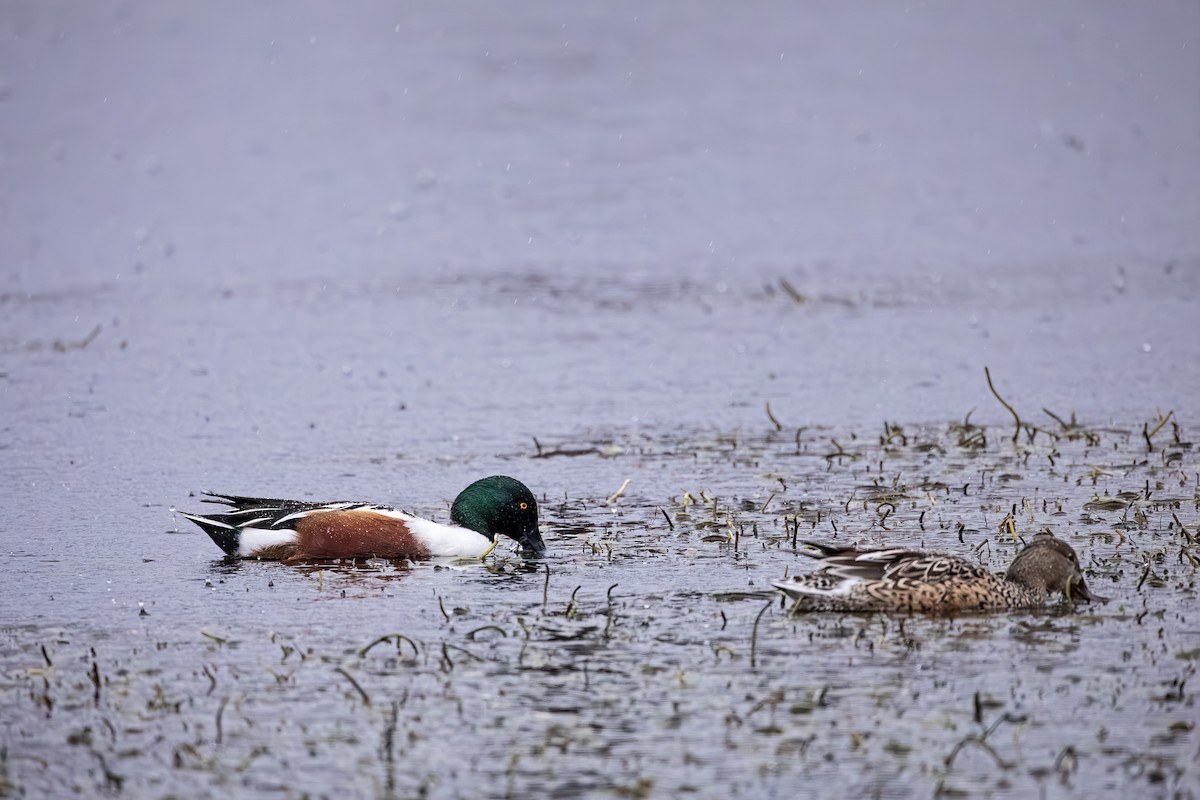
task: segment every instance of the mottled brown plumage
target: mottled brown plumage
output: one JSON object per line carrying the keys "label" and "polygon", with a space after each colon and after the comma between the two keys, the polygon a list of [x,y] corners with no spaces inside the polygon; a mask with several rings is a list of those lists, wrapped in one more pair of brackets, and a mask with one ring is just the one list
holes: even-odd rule
{"label": "mottled brown plumage", "polygon": [[1042,607],[1050,596],[1060,592],[1072,599],[1092,600],[1073,549],[1067,543],[1048,534],[1039,534],[1018,554],[1004,577],[956,556],[899,548],[860,550],[854,547],[835,547],[813,542],[806,543],[820,552],[811,555],[823,563],[817,571],[772,584],[796,601],[794,611],[942,613]]}

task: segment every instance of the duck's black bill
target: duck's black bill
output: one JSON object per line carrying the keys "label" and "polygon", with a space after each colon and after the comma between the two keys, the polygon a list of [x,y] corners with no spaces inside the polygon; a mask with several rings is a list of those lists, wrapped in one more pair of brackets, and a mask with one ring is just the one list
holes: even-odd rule
{"label": "duck's black bill", "polygon": [[1106,598],[1097,595],[1093,595],[1087,587],[1083,580],[1077,582],[1072,581],[1069,587],[1070,600],[1081,600],[1087,602],[1105,602]]}
{"label": "duck's black bill", "polygon": [[524,532],[521,536],[515,537],[521,546],[523,555],[539,558],[544,556],[546,552],[546,547],[538,530],[535,527],[533,530]]}

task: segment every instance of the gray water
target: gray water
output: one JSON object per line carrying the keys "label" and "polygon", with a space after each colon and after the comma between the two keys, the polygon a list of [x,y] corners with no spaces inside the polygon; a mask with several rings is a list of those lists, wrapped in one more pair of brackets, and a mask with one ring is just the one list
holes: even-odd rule
{"label": "gray water", "polygon": [[[1195,619],[1200,365],[1200,10],[1188,3],[882,7],[690,4],[355,6],[0,3],[0,587],[0,796],[523,797],[1183,796],[1200,795],[1194,678],[1200,638]],[[503,552],[483,563],[286,565],[219,561],[216,546],[171,509],[196,510],[200,490],[388,502],[441,519],[463,485],[495,472],[518,476],[539,495],[549,557],[526,564]],[[1048,528],[1078,548],[1104,604],[952,619],[787,614],[768,582],[809,566],[793,544],[805,538],[928,546],[1004,568],[1019,545],[1000,525],[1010,512],[1022,538]],[[987,387],[984,366],[1026,427],[1013,443],[1014,420]]]}

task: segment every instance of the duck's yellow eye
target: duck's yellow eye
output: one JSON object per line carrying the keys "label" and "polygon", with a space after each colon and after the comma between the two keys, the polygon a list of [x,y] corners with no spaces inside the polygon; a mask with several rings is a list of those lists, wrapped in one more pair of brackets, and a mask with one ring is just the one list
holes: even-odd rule
{"label": "duck's yellow eye", "polygon": [[527,503],[523,501],[519,503],[519,508],[522,510],[526,510],[528,509],[528,505]]}

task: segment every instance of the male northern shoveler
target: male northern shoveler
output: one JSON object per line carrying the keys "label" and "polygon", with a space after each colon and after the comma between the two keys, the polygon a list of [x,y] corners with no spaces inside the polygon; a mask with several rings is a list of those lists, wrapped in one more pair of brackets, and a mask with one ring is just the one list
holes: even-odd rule
{"label": "male northern shoveler", "polygon": [[498,534],[519,542],[525,555],[542,556],[546,550],[538,528],[537,500],[524,484],[507,476],[492,476],[473,483],[460,493],[452,505],[449,526],[414,516],[386,506],[352,502],[321,503],[206,493],[212,502],[227,504],[234,510],[210,515],[181,514],[201,527],[228,556],[274,560],[310,560],[377,557],[419,559],[442,556],[475,557],[486,554]]}
{"label": "male northern shoveler", "polygon": [[1096,598],[1088,590],[1074,550],[1067,543],[1048,534],[1039,534],[1017,554],[1003,578],[957,556],[898,548],[860,550],[854,547],[836,547],[814,542],[804,543],[820,551],[811,555],[824,565],[815,572],[772,583],[795,601],[794,611],[809,611],[930,613],[1028,608],[1042,606],[1051,594],[1062,592],[1066,598],[1090,601]]}

